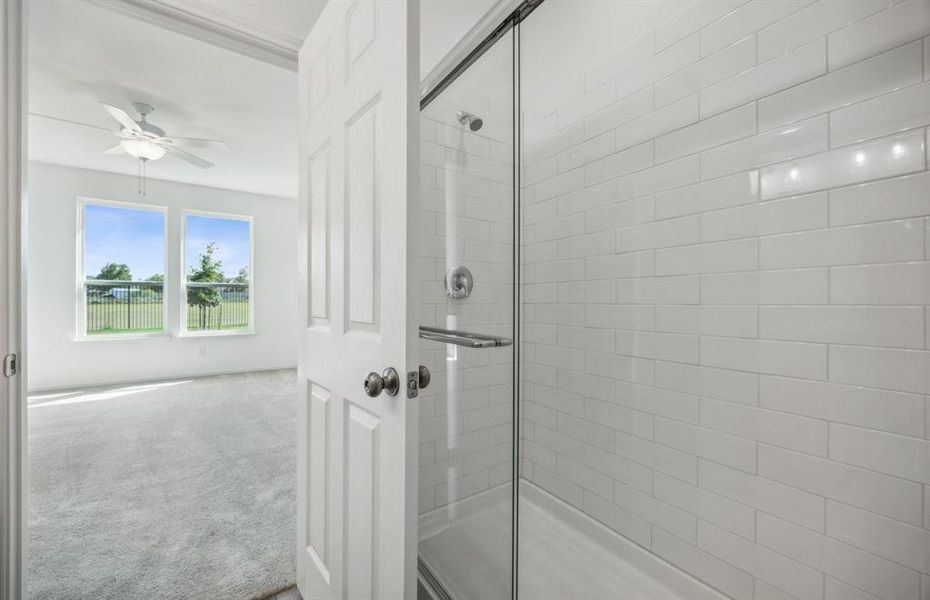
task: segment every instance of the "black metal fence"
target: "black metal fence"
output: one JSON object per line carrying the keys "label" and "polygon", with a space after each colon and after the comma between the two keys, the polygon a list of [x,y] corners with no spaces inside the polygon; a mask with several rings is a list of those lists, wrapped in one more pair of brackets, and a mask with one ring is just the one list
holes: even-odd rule
{"label": "black metal fence", "polygon": [[85,283],[86,331],[88,335],[152,332],[163,331],[164,325],[163,282],[135,282],[90,280]]}
{"label": "black metal fence", "polygon": [[[113,335],[133,333],[156,333],[164,330],[164,284],[160,282],[140,282],[89,280],[85,283],[85,330],[87,335]],[[184,317],[187,331],[232,330],[249,328],[251,315],[250,304],[250,287],[248,283],[213,283],[185,282],[187,299]]]}
{"label": "black metal fence", "polygon": [[204,283],[187,281],[187,308],[186,323],[188,331],[221,330],[244,329],[250,327],[250,303],[248,283]]}

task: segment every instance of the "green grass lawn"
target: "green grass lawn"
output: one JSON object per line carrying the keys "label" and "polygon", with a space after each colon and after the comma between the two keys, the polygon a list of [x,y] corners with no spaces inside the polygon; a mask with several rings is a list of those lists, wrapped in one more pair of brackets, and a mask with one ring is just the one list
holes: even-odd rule
{"label": "green grass lawn", "polygon": [[249,327],[249,301],[224,301],[219,306],[208,308],[205,312],[205,324],[201,327],[201,311],[199,306],[187,306],[187,327],[188,331],[245,329]]}
{"label": "green grass lawn", "polygon": [[[87,305],[87,335],[116,335],[128,333],[156,333],[164,330],[162,302],[145,302],[128,305],[124,302],[92,303]],[[249,327],[249,301],[226,301],[217,307],[207,308],[205,326],[201,327],[201,314],[198,306],[187,306],[187,327],[189,331],[245,329]]]}

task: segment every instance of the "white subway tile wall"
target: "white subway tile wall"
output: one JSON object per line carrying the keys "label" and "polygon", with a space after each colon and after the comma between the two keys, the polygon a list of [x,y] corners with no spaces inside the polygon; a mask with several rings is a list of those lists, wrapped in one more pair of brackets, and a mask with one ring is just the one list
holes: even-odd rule
{"label": "white subway tile wall", "polygon": [[524,303],[521,476],[734,599],[927,600],[930,596],[930,175],[926,168],[930,118],[930,0],[709,0],[696,2],[649,34],[594,66],[558,94],[562,104],[524,116],[522,239]]}
{"label": "white subway tile wall", "polygon": [[[507,85],[486,89],[470,84],[467,77],[448,89],[421,114],[421,192],[419,270],[420,295],[419,324],[513,337],[514,179],[512,93]],[[513,348],[477,349],[461,348],[420,339],[420,362],[431,370],[432,382],[420,394],[420,437],[419,510],[422,514],[512,480],[513,474]],[[469,298],[449,299],[444,291],[444,279],[446,271],[457,264],[467,266],[474,278],[474,290]],[[462,109],[480,116],[485,124],[475,133],[456,119]],[[509,73],[510,62],[486,64],[477,75],[498,69]]]}

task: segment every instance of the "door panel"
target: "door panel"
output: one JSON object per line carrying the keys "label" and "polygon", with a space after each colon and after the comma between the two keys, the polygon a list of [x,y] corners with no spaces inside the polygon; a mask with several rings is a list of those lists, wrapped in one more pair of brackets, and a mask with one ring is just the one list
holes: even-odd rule
{"label": "door panel", "polygon": [[349,121],[347,126],[346,171],[346,202],[348,209],[348,288],[349,328],[378,331],[379,293],[381,285],[379,278],[380,273],[379,254],[376,250],[379,244],[381,226],[379,200],[377,189],[380,183],[376,168],[381,158],[381,149],[377,135],[377,129],[380,124],[380,102],[376,98]]}
{"label": "door panel", "polygon": [[312,326],[326,328],[330,325],[330,308],[329,279],[330,239],[329,230],[331,226],[330,217],[331,212],[330,153],[328,144],[324,144],[316,153],[309,158],[308,171],[311,188],[309,192],[309,222],[310,230],[309,234],[312,245],[309,258],[311,278],[324,283],[311,288],[309,323]]}
{"label": "door panel", "polygon": [[[298,463],[298,585],[305,598],[398,599],[415,595],[417,416],[417,398],[407,398],[404,374],[417,369],[415,312],[407,307],[415,297],[410,291],[415,220],[408,218],[417,203],[418,11],[417,3],[360,1],[328,3],[300,53],[301,200],[299,204],[302,307],[305,323],[298,372],[302,381]],[[397,370],[403,383],[397,395],[366,396],[363,383],[368,372],[380,373],[389,366]]]}
{"label": "door panel", "polygon": [[306,541],[307,550],[324,579],[329,582],[329,564],[330,554],[328,545],[327,500],[331,492],[327,461],[329,449],[328,437],[331,394],[324,388],[308,383],[307,429],[306,434],[308,440],[306,458],[307,466]]}
{"label": "door panel", "polygon": [[347,542],[346,555],[351,557],[348,566],[348,598],[379,598],[375,566],[379,560],[375,514],[377,508],[378,468],[378,439],[380,420],[378,416],[350,402],[347,406],[345,427],[347,438],[345,462],[346,467],[347,513]]}

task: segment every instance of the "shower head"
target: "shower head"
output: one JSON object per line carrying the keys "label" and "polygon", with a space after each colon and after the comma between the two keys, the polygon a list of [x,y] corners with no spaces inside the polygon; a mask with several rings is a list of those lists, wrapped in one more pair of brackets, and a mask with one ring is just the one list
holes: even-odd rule
{"label": "shower head", "polygon": [[460,111],[457,116],[459,122],[464,125],[468,125],[470,130],[474,132],[480,130],[483,125],[483,120],[479,117],[473,114],[464,111]]}

